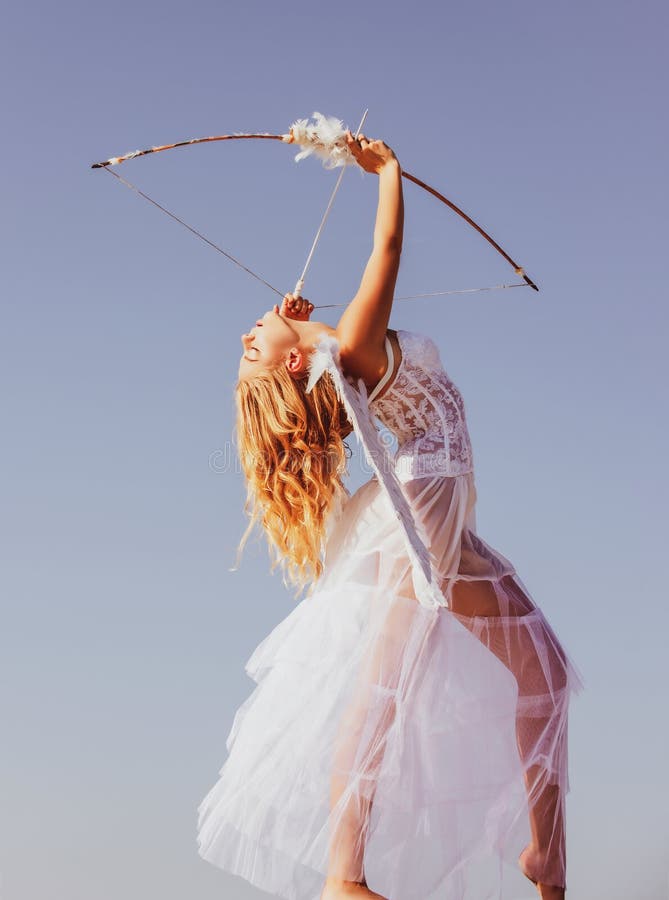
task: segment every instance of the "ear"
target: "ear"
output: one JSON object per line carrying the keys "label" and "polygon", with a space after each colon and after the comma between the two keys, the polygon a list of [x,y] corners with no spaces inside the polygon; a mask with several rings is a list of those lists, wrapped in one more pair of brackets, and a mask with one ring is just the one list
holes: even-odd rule
{"label": "ear", "polygon": [[285,360],[285,364],[287,369],[291,375],[296,375],[304,370],[305,362],[305,358],[301,350],[297,347],[293,347],[289,351]]}

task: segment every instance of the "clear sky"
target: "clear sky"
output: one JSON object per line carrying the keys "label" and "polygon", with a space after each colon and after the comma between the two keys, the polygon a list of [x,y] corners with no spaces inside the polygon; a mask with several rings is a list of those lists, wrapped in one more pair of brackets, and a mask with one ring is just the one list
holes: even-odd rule
{"label": "clear sky", "polygon": [[[366,134],[388,141],[406,169],[441,189],[485,225],[542,288],[398,303],[390,324],[435,335],[446,367],[465,397],[477,468],[479,533],[511,560],[583,673],[588,690],[574,702],[570,719],[569,896],[574,900],[662,900],[669,890],[667,659],[667,323],[667,5],[659,2],[526,2],[305,3],[41,2],[7,4],[0,33],[3,138],[1,180],[2,555],[0,868],[3,900],[259,900],[264,895],[199,859],[195,841],[196,807],[216,779],[235,710],[254,688],[243,667],[255,646],[289,612],[294,601],[269,568],[262,543],[251,544],[238,572],[229,572],[244,524],[241,475],[227,464],[240,333],[274,302],[275,295],[89,163],[136,148],[210,134],[252,130],[284,132],[293,120],[320,111],[354,125],[369,106]],[[122,173],[284,290],[293,288],[336,175],[282,145],[238,142],[195,147],[128,162]],[[397,293],[474,287],[514,280],[513,271],[472,230],[426,194],[406,184],[406,242]],[[304,291],[315,304],[349,300],[371,247],[377,180],[348,171]],[[529,881],[518,879],[518,900],[534,896]],[[354,460],[352,485],[365,474]]]}

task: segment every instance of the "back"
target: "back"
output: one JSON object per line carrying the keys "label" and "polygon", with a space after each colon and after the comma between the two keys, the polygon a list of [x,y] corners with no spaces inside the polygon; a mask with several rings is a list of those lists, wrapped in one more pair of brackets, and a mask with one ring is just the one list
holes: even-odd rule
{"label": "back", "polygon": [[463,398],[443,367],[437,346],[428,336],[398,329],[397,335],[402,355],[402,359],[392,382],[382,395],[370,403],[371,412],[397,437],[399,446],[395,457],[397,474],[402,480],[431,475],[454,476],[473,472],[473,454],[467,426]]}

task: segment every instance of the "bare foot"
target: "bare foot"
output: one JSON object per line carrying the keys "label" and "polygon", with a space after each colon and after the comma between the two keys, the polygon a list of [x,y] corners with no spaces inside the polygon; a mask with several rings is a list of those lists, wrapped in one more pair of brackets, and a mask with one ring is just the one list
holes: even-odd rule
{"label": "bare foot", "polygon": [[518,859],[520,869],[525,876],[536,886],[539,896],[544,900],[565,900],[565,888],[557,886],[545,884],[542,882],[537,882],[533,876],[529,874],[529,870],[531,870],[535,861],[531,847],[529,846],[523,850]]}
{"label": "bare foot", "polygon": [[363,883],[350,881],[332,880],[328,879],[323,889],[320,900],[351,900],[352,897],[355,900],[387,900],[379,894],[372,891]]}

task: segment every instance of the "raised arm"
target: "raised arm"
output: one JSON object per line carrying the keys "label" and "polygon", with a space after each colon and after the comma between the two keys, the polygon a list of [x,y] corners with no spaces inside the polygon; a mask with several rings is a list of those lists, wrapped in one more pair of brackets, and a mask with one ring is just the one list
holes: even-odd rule
{"label": "raised arm", "polygon": [[403,240],[404,212],[401,167],[392,150],[382,141],[368,141],[362,135],[357,142],[349,132],[349,147],[362,168],[379,176],[379,196],[372,252],[367,263],[357,292],[343,313],[336,328],[343,368],[349,374],[362,378],[370,386],[375,385],[385,370],[387,363],[384,341],[388,325],[399,267]]}

